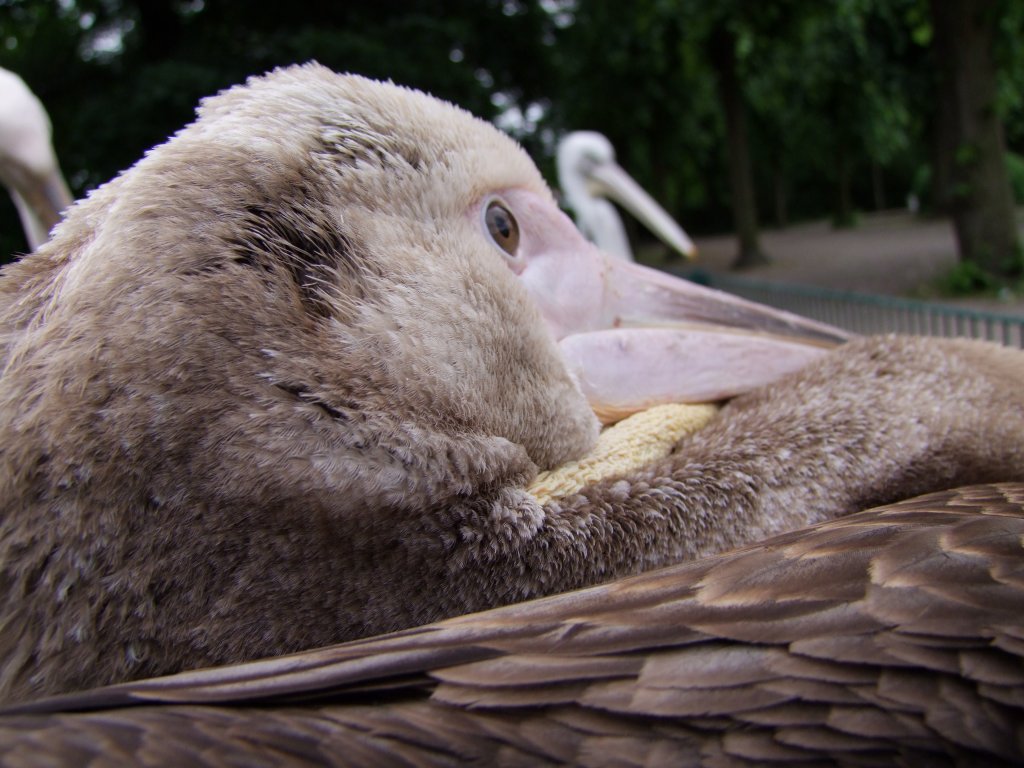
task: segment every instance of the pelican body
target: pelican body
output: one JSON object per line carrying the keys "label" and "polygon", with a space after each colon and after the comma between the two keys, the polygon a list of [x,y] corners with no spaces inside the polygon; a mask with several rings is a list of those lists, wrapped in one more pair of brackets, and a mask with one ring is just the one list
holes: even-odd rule
{"label": "pelican body", "polygon": [[[848,341],[837,331],[609,258],[585,240],[556,206],[534,165],[509,138],[458,109],[420,93],[310,66],[278,71],[204,101],[197,121],[72,209],[49,242],[0,276],[3,371],[0,377],[0,539],[0,697],[9,702],[157,675],[296,652],[599,583],[714,552],[916,494],[970,483],[1024,480],[1022,354],[984,343],[888,338]],[[601,421],[663,401],[732,399],[710,424],[640,470],[598,480],[579,491],[543,504],[526,489],[536,474],[587,454]]]}
{"label": "pelican body", "polygon": [[387,636],[249,664],[204,670],[32,702],[0,718],[0,742],[7,757],[54,765],[101,763],[114,755],[138,765],[195,764],[322,765],[385,764],[784,766],[813,762],[831,765],[1013,765],[1021,762],[1021,583],[1008,575],[1018,571],[1024,523],[1024,485],[1017,483],[933,494],[782,535],[747,548],[581,591],[450,620]]}

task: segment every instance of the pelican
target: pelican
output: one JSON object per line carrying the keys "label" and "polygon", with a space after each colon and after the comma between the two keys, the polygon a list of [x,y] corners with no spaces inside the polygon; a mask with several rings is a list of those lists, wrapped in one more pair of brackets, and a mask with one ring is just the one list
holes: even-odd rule
{"label": "pelican", "polygon": [[[207,717],[240,723],[240,731],[309,755],[331,746],[291,734],[335,715],[360,719],[367,759],[399,731],[384,733],[388,709],[281,705],[253,732],[252,710],[189,708],[185,704],[258,700],[302,693],[400,697],[398,730],[415,720],[424,739],[458,706],[529,707],[532,739],[572,724],[624,749],[623,739],[691,727],[660,717],[685,711],[699,685],[633,696],[672,662],[658,660],[645,676],[636,665],[693,647],[722,669],[771,642],[787,692],[764,694],[738,671],[698,730],[731,713],[791,703],[764,716],[778,727],[832,683],[855,686],[855,649],[888,685],[894,657],[920,670],[970,648],[1017,648],[1012,569],[1020,546],[1016,515],[1024,476],[1024,354],[983,342],[886,337],[848,340],[833,329],[719,294],[604,255],[570,225],[524,152],[492,127],[425,94],[309,65],[277,71],[204,101],[197,121],[71,210],[47,244],[0,274],[4,366],[0,382],[0,585],[0,698],[23,713],[5,721],[8,754],[51,726],[93,729],[95,750],[136,728],[166,735],[169,719],[209,733]],[[849,715],[864,728],[903,728],[915,744],[940,735],[948,755],[961,748],[956,735],[886,689]],[[923,650],[870,654],[879,633],[903,627],[896,608],[860,621],[857,607],[886,575],[913,600],[905,634]],[[494,727],[522,745],[500,716],[470,712],[439,740],[503,742],[473,730]],[[960,695],[966,679],[991,686],[1003,656],[968,655],[948,683]],[[1020,693],[1012,676],[970,716],[1004,734],[1001,711]],[[72,718],[42,712],[174,699],[182,705]],[[663,436],[679,407],[703,416],[635,460],[634,444]],[[961,491],[838,520],[866,508],[979,482],[1009,484]],[[638,720],[556,708],[597,692],[596,710],[637,714]],[[323,677],[318,660],[357,659],[358,674]],[[836,707],[855,706],[849,691],[823,695],[825,726]],[[627,450],[614,461],[592,462],[614,433]],[[928,616],[957,601],[965,607],[946,624],[928,625]],[[525,672],[526,690],[501,674],[503,654]],[[784,661],[813,637],[822,638],[808,662]],[[584,618],[607,598],[610,611],[595,632]],[[490,661],[478,692],[464,665]],[[788,633],[771,634],[757,615],[785,619]],[[603,583],[547,602],[509,605]],[[929,529],[922,509],[950,512]],[[746,742],[746,727],[728,736],[737,750]],[[946,592],[919,580],[935,571]],[[488,622],[504,628],[489,646]],[[785,532],[832,521],[818,532]]]}
{"label": "pelican", "polygon": [[0,718],[0,742],[9,760],[48,765],[79,765],[114,760],[135,765],[197,764],[274,765],[803,765],[1007,765],[1021,762],[1021,617],[1020,544],[1024,531],[1024,484],[962,488],[856,514],[742,549],[568,594],[475,614],[379,638],[246,664],[185,673],[30,703]]}
{"label": "pelican", "polygon": [[616,163],[614,149],[608,139],[600,133],[589,131],[576,131],[568,134],[560,141],[557,152],[558,178],[566,201],[574,213],[580,231],[607,253],[632,261],[633,254],[621,220],[614,206],[604,198],[609,198],[623,206],[669,246],[689,259],[696,255],[696,247],[682,228]]}
{"label": "pelican", "polygon": [[51,124],[43,106],[19,76],[0,68],[0,180],[8,189],[17,209],[30,248],[35,249],[47,239],[49,231],[60,219],[61,213],[73,201],[60,170],[51,142]]}

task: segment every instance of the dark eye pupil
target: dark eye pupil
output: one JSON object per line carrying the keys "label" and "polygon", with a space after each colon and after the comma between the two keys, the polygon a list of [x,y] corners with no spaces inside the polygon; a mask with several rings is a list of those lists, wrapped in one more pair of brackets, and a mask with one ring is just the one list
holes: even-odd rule
{"label": "dark eye pupil", "polygon": [[495,227],[497,234],[504,238],[508,238],[511,234],[511,223],[507,216],[503,215],[500,211],[495,216]]}
{"label": "dark eye pupil", "polygon": [[488,207],[485,216],[486,225],[493,240],[503,250],[510,255],[514,255],[519,243],[519,231],[517,222],[508,209],[498,202],[491,202]]}

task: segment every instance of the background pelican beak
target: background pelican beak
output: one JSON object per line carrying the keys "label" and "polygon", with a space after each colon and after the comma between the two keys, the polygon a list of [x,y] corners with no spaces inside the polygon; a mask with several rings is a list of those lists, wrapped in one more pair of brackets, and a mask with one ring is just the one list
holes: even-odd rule
{"label": "background pelican beak", "polygon": [[697,250],[693,242],[669,214],[638,184],[615,162],[604,162],[594,166],[589,172],[589,183],[597,194],[607,197],[621,205],[670,247],[690,259],[696,256]]}
{"label": "background pelican beak", "polygon": [[63,212],[72,202],[72,198],[65,182],[59,171],[53,169],[43,175],[35,177],[24,174],[24,184],[11,184],[11,193],[29,239],[30,246],[34,249],[46,241],[52,228],[61,220]]}

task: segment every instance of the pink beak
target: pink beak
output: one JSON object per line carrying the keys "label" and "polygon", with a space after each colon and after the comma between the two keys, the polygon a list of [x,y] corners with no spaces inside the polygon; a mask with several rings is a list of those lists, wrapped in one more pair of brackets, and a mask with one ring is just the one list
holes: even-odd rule
{"label": "pink beak", "polygon": [[606,255],[584,239],[566,217],[546,200],[525,191],[512,190],[506,196],[521,223],[522,237],[520,262],[512,267],[538,307],[560,348],[567,366],[602,421],[613,422],[630,413],[666,402],[704,402],[726,399],[768,383],[801,368],[851,336],[842,330],[685,281],[668,274]]}

